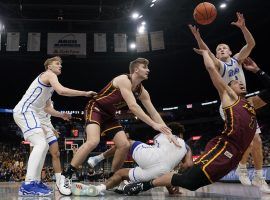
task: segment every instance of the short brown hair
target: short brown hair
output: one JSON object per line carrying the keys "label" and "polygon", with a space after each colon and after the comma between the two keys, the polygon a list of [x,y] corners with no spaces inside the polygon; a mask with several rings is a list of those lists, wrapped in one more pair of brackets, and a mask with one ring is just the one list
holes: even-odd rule
{"label": "short brown hair", "polygon": [[56,56],[48,59],[44,62],[45,70],[47,70],[49,65],[52,64],[53,61],[59,61],[62,65],[62,59],[58,56]]}
{"label": "short brown hair", "polygon": [[182,137],[183,137],[183,135],[185,131],[185,129],[183,125],[177,122],[172,122],[168,124],[168,127],[172,130],[172,134]]}
{"label": "short brown hair", "polygon": [[143,64],[147,66],[149,63],[149,61],[147,59],[143,58],[138,58],[135,60],[131,61],[129,66],[129,70],[131,74],[134,73],[135,69],[139,64]]}

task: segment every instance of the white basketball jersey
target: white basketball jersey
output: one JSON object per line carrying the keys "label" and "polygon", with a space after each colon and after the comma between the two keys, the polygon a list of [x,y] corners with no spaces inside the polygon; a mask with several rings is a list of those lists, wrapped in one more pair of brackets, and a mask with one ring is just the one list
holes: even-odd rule
{"label": "white basketball jersey", "polygon": [[240,80],[246,87],[246,82],[244,74],[242,67],[235,58],[232,57],[229,63],[227,63],[220,61],[222,63],[222,67],[220,67],[220,71],[219,72],[223,79],[227,84],[231,81],[234,80]]}
{"label": "white basketball jersey", "polygon": [[163,164],[164,163],[166,163],[166,167],[167,167],[171,168],[168,170],[170,170],[174,169],[176,165],[178,165],[183,158],[187,152],[186,144],[185,144],[184,140],[176,136],[174,136],[180,144],[181,148],[176,146],[174,143],[169,141],[166,135],[161,133],[154,138],[154,146],[160,149],[161,151],[160,160],[164,160]]}
{"label": "white basketball jersey", "polygon": [[[42,125],[51,126],[52,126],[51,121],[51,115],[45,112],[44,109],[42,110],[37,113],[39,118]],[[54,108],[53,101],[51,101],[51,105],[53,109]],[[50,98],[49,100],[51,100]]]}
{"label": "white basketball jersey", "polygon": [[41,111],[37,113],[39,118],[42,125],[47,125],[47,126],[51,125],[51,115],[47,113],[43,110],[41,110]]}
{"label": "white basketball jersey", "polygon": [[37,113],[43,110],[46,104],[46,103],[51,97],[54,91],[54,90],[51,86],[45,85],[45,84],[41,82],[40,77],[42,75],[39,75],[31,84],[22,98],[19,102],[15,107],[13,111],[14,112],[24,113],[28,111],[36,111]]}

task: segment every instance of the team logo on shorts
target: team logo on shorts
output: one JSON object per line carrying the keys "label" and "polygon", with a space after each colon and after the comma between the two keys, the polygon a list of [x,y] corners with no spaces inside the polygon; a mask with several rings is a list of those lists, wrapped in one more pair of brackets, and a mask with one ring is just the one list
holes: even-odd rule
{"label": "team logo on shorts", "polygon": [[224,154],[226,157],[231,158],[233,157],[233,154],[229,153],[231,152],[225,151]]}

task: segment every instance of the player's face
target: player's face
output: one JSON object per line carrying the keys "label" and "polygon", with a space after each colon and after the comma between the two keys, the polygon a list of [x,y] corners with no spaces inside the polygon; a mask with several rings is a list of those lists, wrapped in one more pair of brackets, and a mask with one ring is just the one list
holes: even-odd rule
{"label": "player's face", "polygon": [[62,66],[60,62],[58,61],[53,61],[51,65],[49,65],[49,69],[57,75],[60,75],[61,74],[61,70]]}
{"label": "player's face", "polygon": [[247,93],[246,88],[242,82],[238,80],[235,80],[231,82],[230,87],[233,89],[236,94],[242,96],[240,95],[245,95]]}
{"label": "player's face", "polygon": [[150,71],[147,65],[141,64],[140,63],[136,70],[137,74],[143,79],[145,80],[149,78],[148,77]]}
{"label": "player's face", "polygon": [[229,46],[225,44],[219,44],[216,49],[216,57],[221,60],[224,61],[231,56],[231,52]]}

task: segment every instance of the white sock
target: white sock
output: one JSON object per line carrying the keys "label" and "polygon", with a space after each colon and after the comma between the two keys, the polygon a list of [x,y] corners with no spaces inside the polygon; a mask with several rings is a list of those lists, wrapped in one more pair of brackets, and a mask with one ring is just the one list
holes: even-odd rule
{"label": "white sock", "polygon": [[61,173],[55,173],[56,183],[60,183],[61,175]]}
{"label": "white sock", "polygon": [[106,189],[106,185],[102,184],[97,186],[96,187],[99,192],[100,194],[100,192],[104,192]]}
{"label": "white sock", "polygon": [[246,165],[247,164],[241,164],[239,161],[239,165],[238,163],[239,168],[247,168]]}
{"label": "white sock", "polygon": [[262,169],[260,170],[255,170],[255,176],[259,177],[259,178],[263,177],[263,170]]}
{"label": "white sock", "polygon": [[104,155],[102,154],[104,153],[101,154],[95,157],[99,160],[99,162],[105,159]]}
{"label": "white sock", "polygon": [[25,180],[26,184],[27,182],[36,181],[39,179],[40,179],[41,171],[40,167],[38,166],[42,163],[42,167],[44,162],[45,161],[42,162],[44,152],[48,153],[47,152],[48,148],[48,144],[47,143],[44,135],[43,132],[39,132],[41,133],[36,133],[28,137],[27,140],[31,142],[34,146],[29,158],[27,166],[27,171]]}

